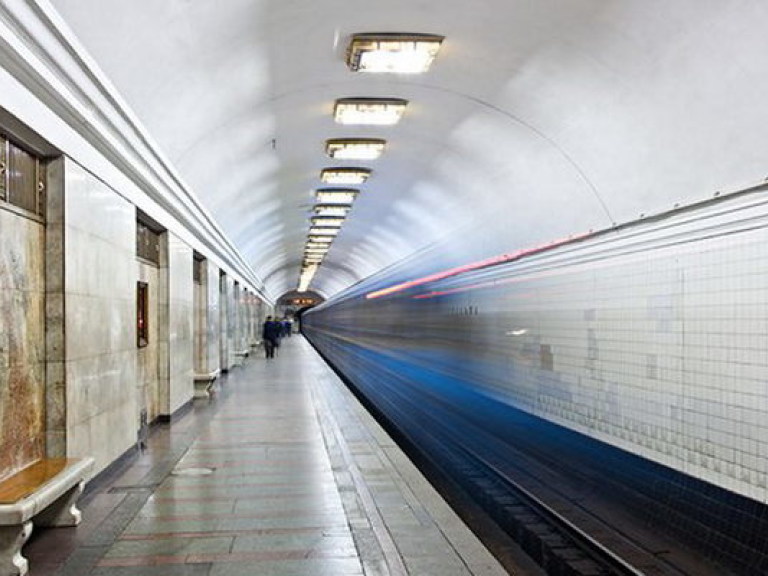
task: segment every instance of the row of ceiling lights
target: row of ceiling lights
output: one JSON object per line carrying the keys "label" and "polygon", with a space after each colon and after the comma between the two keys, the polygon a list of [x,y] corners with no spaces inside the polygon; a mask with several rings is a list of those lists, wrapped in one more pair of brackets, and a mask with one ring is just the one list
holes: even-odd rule
{"label": "row of ceiling lights", "polygon": [[[322,182],[335,187],[315,189],[316,199],[305,249],[298,290],[306,291],[346,218],[359,192],[357,188],[341,187],[365,184],[371,173],[371,169],[356,167],[338,167],[322,169],[320,176]],[[353,35],[347,51],[347,66],[355,72],[416,74],[426,72],[435,58],[443,40],[442,36],[419,34],[378,33]],[[397,98],[343,98],[335,101],[334,118],[337,123],[344,125],[395,125],[401,118],[409,101]],[[326,152],[329,157],[338,160],[374,160],[382,154],[386,146],[386,141],[378,138],[338,138],[326,140]]]}

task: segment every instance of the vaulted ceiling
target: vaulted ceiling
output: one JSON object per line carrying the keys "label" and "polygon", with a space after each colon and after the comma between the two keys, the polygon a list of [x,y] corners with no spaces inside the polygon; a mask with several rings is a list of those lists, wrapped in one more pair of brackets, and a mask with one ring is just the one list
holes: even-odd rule
{"label": "vaulted ceiling", "polygon": [[[762,129],[768,122],[768,34],[768,4],[761,0],[361,0],[51,0],[58,11],[275,297],[296,287],[320,169],[344,164],[325,155],[325,139],[352,136],[385,138],[389,145],[380,159],[361,163],[373,170],[311,287],[327,297],[384,267],[435,246],[434,268],[497,254],[629,220],[763,179],[768,172]],[[350,35],[362,32],[413,32],[445,35],[443,47],[430,71],[422,75],[376,75],[351,72],[344,62]],[[410,103],[400,124],[389,127],[341,126],[331,117],[335,98],[358,97],[405,97]]]}

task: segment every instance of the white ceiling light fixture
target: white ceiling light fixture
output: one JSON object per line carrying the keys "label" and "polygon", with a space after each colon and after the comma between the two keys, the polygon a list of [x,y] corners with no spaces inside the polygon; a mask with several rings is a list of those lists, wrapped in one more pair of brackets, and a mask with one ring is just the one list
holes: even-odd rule
{"label": "white ceiling light fixture", "polygon": [[322,250],[326,252],[330,249],[330,245],[325,243],[319,243],[308,241],[305,246],[306,250]]}
{"label": "white ceiling light fixture", "polygon": [[440,49],[444,37],[438,35],[402,33],[363,33],[353,35],[350,42],[347,53],[347,65],[354,72],[415,74],[427,72]]}
{"label": "white ceiling light fixture", "polygon": [[332,204],[351,205],[359,193],[359,191],[355,189],[341,188],[322,188],[315,191],[317,202],[324,204]]}
{"label": "white ceiling light fixture", "polygon": [[336,100],[334,108],[334,118],[337,123],[345,125],[393,125],[398,123],[402,116],[409,101],[396,98],[344,98]]}
{"label": "white ceiling light fixture", "polygon": [[308,264],[303,266],[302,270],[300,274],[298,288],[297,288],[299,292],[306,292],[308,289],[311,282],[315,275],[319,265],[317,264]]}
{"label": "white ceiling light fixture", "polygon": [[310,219],[313,226],[336,227],[341,227],[344,222],[345,222],[345,218],[341,217],[317,216]]}
{"label": "white ceiling light fixture", "polygon": [[333,184],[361,184],[367,181],[371,173],[370,169],[345,167],[343,168],[329,168],[321,170],[321,180],[326,183]]}
{"label": "white ceiling light fixture", "polygon": [[337,227],[312,226],[310,226],[309,233],[310,237],[315,236],[337,236],[341,228]]}
{"label": "white ceiling light fixture", "polygon": [[322,235],[309,235],[309,241],[314,244],[323,244],[330,245],[334,238],[334,236]]}
{"label": "white ceiling light fixture", "polygon": [[386,140],[370,138],[342,138],[338,139],[330,139],[326,141],[326,153],[332,158],[342,160],[373,160],[378,158],[384,150],[386,145]]}
{"label": "white ceiling light fixture", "polygon": [[325,244],[318,244],[308,241],[305,245],[305,251],[314,251],[312,250],[328,252],[329,246]]}
{"label": "white ceiling light fixture", "polygon": [[316,216],[337,217],[343,218],[347,216],[351,209],[351,204],[317,204],[313,207],[313,211]]}

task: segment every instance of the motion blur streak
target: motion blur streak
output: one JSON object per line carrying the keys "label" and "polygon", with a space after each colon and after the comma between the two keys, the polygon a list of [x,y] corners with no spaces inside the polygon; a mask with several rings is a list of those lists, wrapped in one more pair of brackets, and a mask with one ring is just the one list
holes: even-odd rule
{"label": "motion blur streak", "polygon": [[[768,209],[759,194],[737,197],[604,234],[493,258],[435,273],[429,272],[429,255],[392,274],[422,276],[409,282],[385,274],[365,281],[307,314],[303,327],[308,338],[360,393],[423,452],[437,454],[441,446],[478,455],[498,468],[544,466],[566,477],[594,483],[609,498],[615,495],[617,506],[652,518],[661,532],[673,531],[683,538],[707,538],[707,548],[730,555],[739,522],[717,522],[736,513],[749,515],[760,476],[738,472],[727,459],[739,449],[737,436],[726,432],[737,425],[746,437],[762,435],[768,409],[762,399],[768,336]],[[718,396],[721,382],[733,396],[756,414],[724,413]],[[729,557],[735,563],[755,561],[757,544]],[[695,405],[701,413],[722,414],[705,422],[688,415]],[[713,427],[724,430],[713,440]],[[429,284],[424,293],[413,289]]]}
{"label": "motion blur streak", "polygon": [[520,250],[511,254],[506,254],[453,268],[410,281],[397,284],[387,288],[371,292],[366,295],[366,299],[374,299],[422,285],[470,272],[497,265],[512,262],[523,257],[528,256],[588,237],[589,233],[574,236],[570,236],[566,239],[553,241],[543,246]]}

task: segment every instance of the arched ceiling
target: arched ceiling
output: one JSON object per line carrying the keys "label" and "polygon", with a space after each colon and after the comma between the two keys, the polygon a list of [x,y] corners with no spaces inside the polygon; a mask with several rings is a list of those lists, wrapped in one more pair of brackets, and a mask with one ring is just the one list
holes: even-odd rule
{"label": "arched ceiling", "polygon": [[[313,195],[321,168],[345,164],[324,155],[325,139],[350,136],[385,137],[389,145],[382,158],[364,164],[374,169],[311,287],[327,296],[431,245],[443,245],[441,265],[504,252],[632,219],[711,195],[715,191],[763,180],[767,171],[761,127],[767,122],[768,6],[763,0],[391,0],[194,1],[190,0],[51,0],[60,13],[275,297],[296,287]],[[351,72],[344,63],[349,35],[362,32],[421,32],[447,37],[431,70],[423,75],[376,75]],[[411,101],[402,121],[394,127],[344,127],[332,121],[334,99],[359,96],[399,97]]]}

